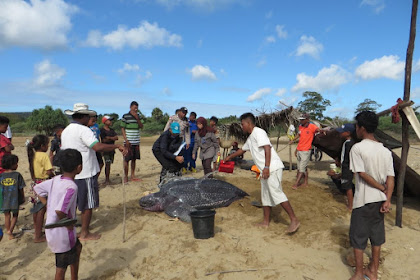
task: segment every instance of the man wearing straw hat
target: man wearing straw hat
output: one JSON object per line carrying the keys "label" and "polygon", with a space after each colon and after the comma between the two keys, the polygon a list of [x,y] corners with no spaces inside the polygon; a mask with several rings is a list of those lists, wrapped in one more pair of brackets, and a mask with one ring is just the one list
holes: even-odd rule
{"label": "man wearing straw hat", "polygon": [[99,143],[92,130],[87,126],[91,115],[94,116],[98,113],[89,109],[89,105],[82,103],[76,103],[72,110],[65,110],[64,113],[71,116],[73,120],[63,131],[61,137],[62,145],[61,149],[66,149],[70,148],[78,150],[82,154],[83,164],[83,169],[75,178],[75,182],[78,187],[77,205],[82,214],[82,227],[79,238],[82,241],[99,239],[101,235],[97,233],[90,233],[89,227],[92,216],[92,209],[99,207],[99,194],[97,176],[99,172],[99,165],[96,156],[96,152],[109,152],[118,149],[125,155],[128,151],[121,145]]}

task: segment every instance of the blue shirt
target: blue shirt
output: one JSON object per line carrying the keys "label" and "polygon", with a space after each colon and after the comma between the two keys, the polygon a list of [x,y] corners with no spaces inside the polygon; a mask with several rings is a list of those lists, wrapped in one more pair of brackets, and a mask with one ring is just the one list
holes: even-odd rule
{"label": "blue shirt", "polygon": [[194,143],[195,133],[193,133],[193,130],[197,131],[198,129],[196,121],[192,122],[193,121],[189,121],[189,125],[191,137],[190,136],[191,140],[191,145],[193,146]]}
{"label": "blue shirt", "polygon": [[93,132],[95,135],[95,136],[99,142],[100,136],[100,131],[99,126],[96,122],[94,125],[89,128],[93,131]]}

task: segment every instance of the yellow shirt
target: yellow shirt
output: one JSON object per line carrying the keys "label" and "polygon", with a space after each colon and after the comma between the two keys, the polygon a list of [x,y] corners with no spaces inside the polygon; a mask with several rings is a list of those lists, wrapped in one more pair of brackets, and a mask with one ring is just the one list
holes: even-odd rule
{"label": "yellow shirt", "polygon": [[50,159],[47,154],[48,153],[42,152],[35,152],[34,160],[33,161],[34,177],[38,179],[46,179],[50,178],[46,171],[53,169]]}

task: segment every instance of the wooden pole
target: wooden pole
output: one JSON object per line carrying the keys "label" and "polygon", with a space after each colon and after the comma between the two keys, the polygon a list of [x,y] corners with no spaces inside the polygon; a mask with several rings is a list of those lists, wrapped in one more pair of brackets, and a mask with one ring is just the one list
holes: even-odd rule
{"label": "wooden pole", "polygon": [[293,171],[292,170],[292,146],[293,145],[289,144],[289,172]]}
{"label": "wooden pole", "polygon": [[123,192],[123,232],[122,230],[123,236],[122,235],[123,240],[123,244],[126,240],[125,238],[126,220],[126,197],[125,180],[124,159],[124,155],[123,158],[123,174],[122,178]]}
{"label": "wooden pole", "polygon": [[[400,110],[406,107],[413,105],[415,103],[412,101],[407,101],[409,102],[404,101],[403,102],[399,104],[399,108]],[[391,114],[391,110],[390,108],[388,109],[378,113],[377,114],[378,117],[384,116],[389,114],[390,112]]]}
{"label": "wooden pole", "polygon": [[[402,142],[401,163],[399,171],[399,177],[397,183],[397,195],[396,226],[402,227],[403,196],[405,176],[406,171],[409,146],[409,122],[405,114],[403,112],[402,117]],[[416,34],[416,23],[418,4],[418,0],[413,0],[409,40],[407,51],[405,69],[404,94],[403,100],[407,103],[410,99],[411,77],[412,65],[414,46]]]}

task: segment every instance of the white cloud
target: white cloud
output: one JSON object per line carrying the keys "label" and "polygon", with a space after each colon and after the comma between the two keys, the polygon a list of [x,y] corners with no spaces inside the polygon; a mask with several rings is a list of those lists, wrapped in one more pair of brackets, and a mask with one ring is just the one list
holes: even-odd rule
{"label": "white cloud", "polygon": [[66,47],[68,42],[67,33],[72,29],[71,19],[71,15],[77,12],[78,8],[61,0],[48,0],[44,1],[36,0],[25,1],[21,0],[0,0],[0,48],[14,46],[29,47],[46,50],[61,48]]}
{"label": "white cloud", "polygon": [[117,71],[119,74],[123,74],[127,72],[136,72],[140,71],[140,67],[136,64],[133,64],[125,63],[123,67],[117,70]]}
{"label": "white cloud", "polygon": [[413,66],[413,71],[416,72],[420,71],[420,58]]}
{"label": "white cloud", "polygon": [[284,98],[279,100],[279,105],[293,106],[298,100],[300,96],[292,95],[294,96],[290,96],[286,98]]}
{"label": "white cloud", "polygon": [[284,29],[285,26],[283,25],[276,25],[276,30],[278,38],[282,39],[286,39],[288,35],[288,32],[285,30]]}
{"label": "white cloud", "polygon": [[164,89],[163,87],[162,93],[163,95],[170,96],[172,95],[172,92],[170,88],[166,87]]}
{"label": "white cloud", "polygon": [[399,57],[395,55],[391,55],[389,56],[384,56],[380,58],[369,61],[365,61],[364,63],[357,67],[355,71],[355,75],[360,78],[366,80],[385,78],[396,80],[402,79],[405,65],[404,61],[399,61]]}
{"label": "white cloud", "polygon": [[150,71],[146,71],[144,75],[140,74],[138,74],[135,81],[135,85],[139,87],[140,86],[144,84],[144,83],[152,78],[152,73]]}
{"label": "white cloud", "polygon": [[111,32],[103,35],[100,31],[96,30],[90,31],[85,42],[85,46],[96,47],[108,47],[114,50],[120,50],[125,47],[138,48],[138,47],[151,48],[158,46],[173,47],[182,47],[182,37],[179,35],[171,33],[164,28],[159,27],[157,23],[150,23],[147,21],[142,21],[138,27],[128,29],[124,26],[118,26],[117,30]]}
{"label": "white cloud", "polygon": [[271,93],[273,91],[269,88],[263,88],[258,90],[249,96],[248,97],[246,101],[249,102],[251,102],[262,99],[262,97]]}
{"label": "white cloud", "polygon": [[266,13],[265,16],[266,19],[271,19],[273,15],[273,11],[270,11]]}
{"label": "white cloud", "polygon": [[385,6],[385,1],[383,0],[362,0],[360,6],[367,5],[373,8],[374,12],[378,14],[384,10]]}
{"label": "white cloud", "polygon": [[171,9],[177,6],[186,6],[206,11],[213,11],[217,9],[221,9],[229,6],[230,5],[237,3],[241,4],[243,0],[156,0],[157,3],[169,9]]}
{"label": "white cloud", "polygon": [[66,74],[66,69],[62,68],[57,65],[53,64],[48,60],[44,60],[34,66],[34,72],[35,76],[33,82],[34,86],[42,88],[46,87],[50,87],[58,85],[62,77]]}
{"label": "white cloud", "polygon": [[278,91],[274,94],[279,97],[280,97],[284,95],[287,91],[287,89],[283,88],[282,88],[278,89]]}
{"label": "white cloud", "polygon": [[217,78],[215,74],[213,73],[209,67],[210,66],[196,65],[191,69],[187,71],[192,75],[192,80],[217,80]]}
{"label": "white cloud", "polygon": [[272,43],[276,42],[276,38],[273,36],[270,36],[266,37],[265,41],[268,43]]}
{"label": "white cloud", "polygon": [[350,74],[345,70],[339,66],[333,64],[328,68],[324,67],[318,72],[317,76],[313,77],[308,75],[304,73],[299,73],[296,78],[298,82],[293,86],[292,91],[295,92],[301,90],[313,90],[322,92],[328,90],[336,90],[342,85],[346,83],[350,80]]}
{"label": "white cloud", "polygon": [[320,55],[320,54],[323,50],[323,45],[317,41],[314,37],[310,36],[303,35],[300,39],[300,44],[298,47],[296,51],[296,56],[308,55],[311,56],[316,59],[319,59]]}
{"label": "white cloud", "polygon": [[420,98],[420,87],[416,87],[418,88],[414,88],[411,92],[410,97],[413,98]]}
{"label": "white cloud", "polygon": [[199,48],[201,48],[203,43],[203,41],[201,38],[199,41],[198,39],[197,46]]}
{"label": "white cloud", "polygon": [[261,67],[265,65],[266,65],[267,61],[266,62],[266,57],[264,57],[260,59],[257,63],[257,67]]}

